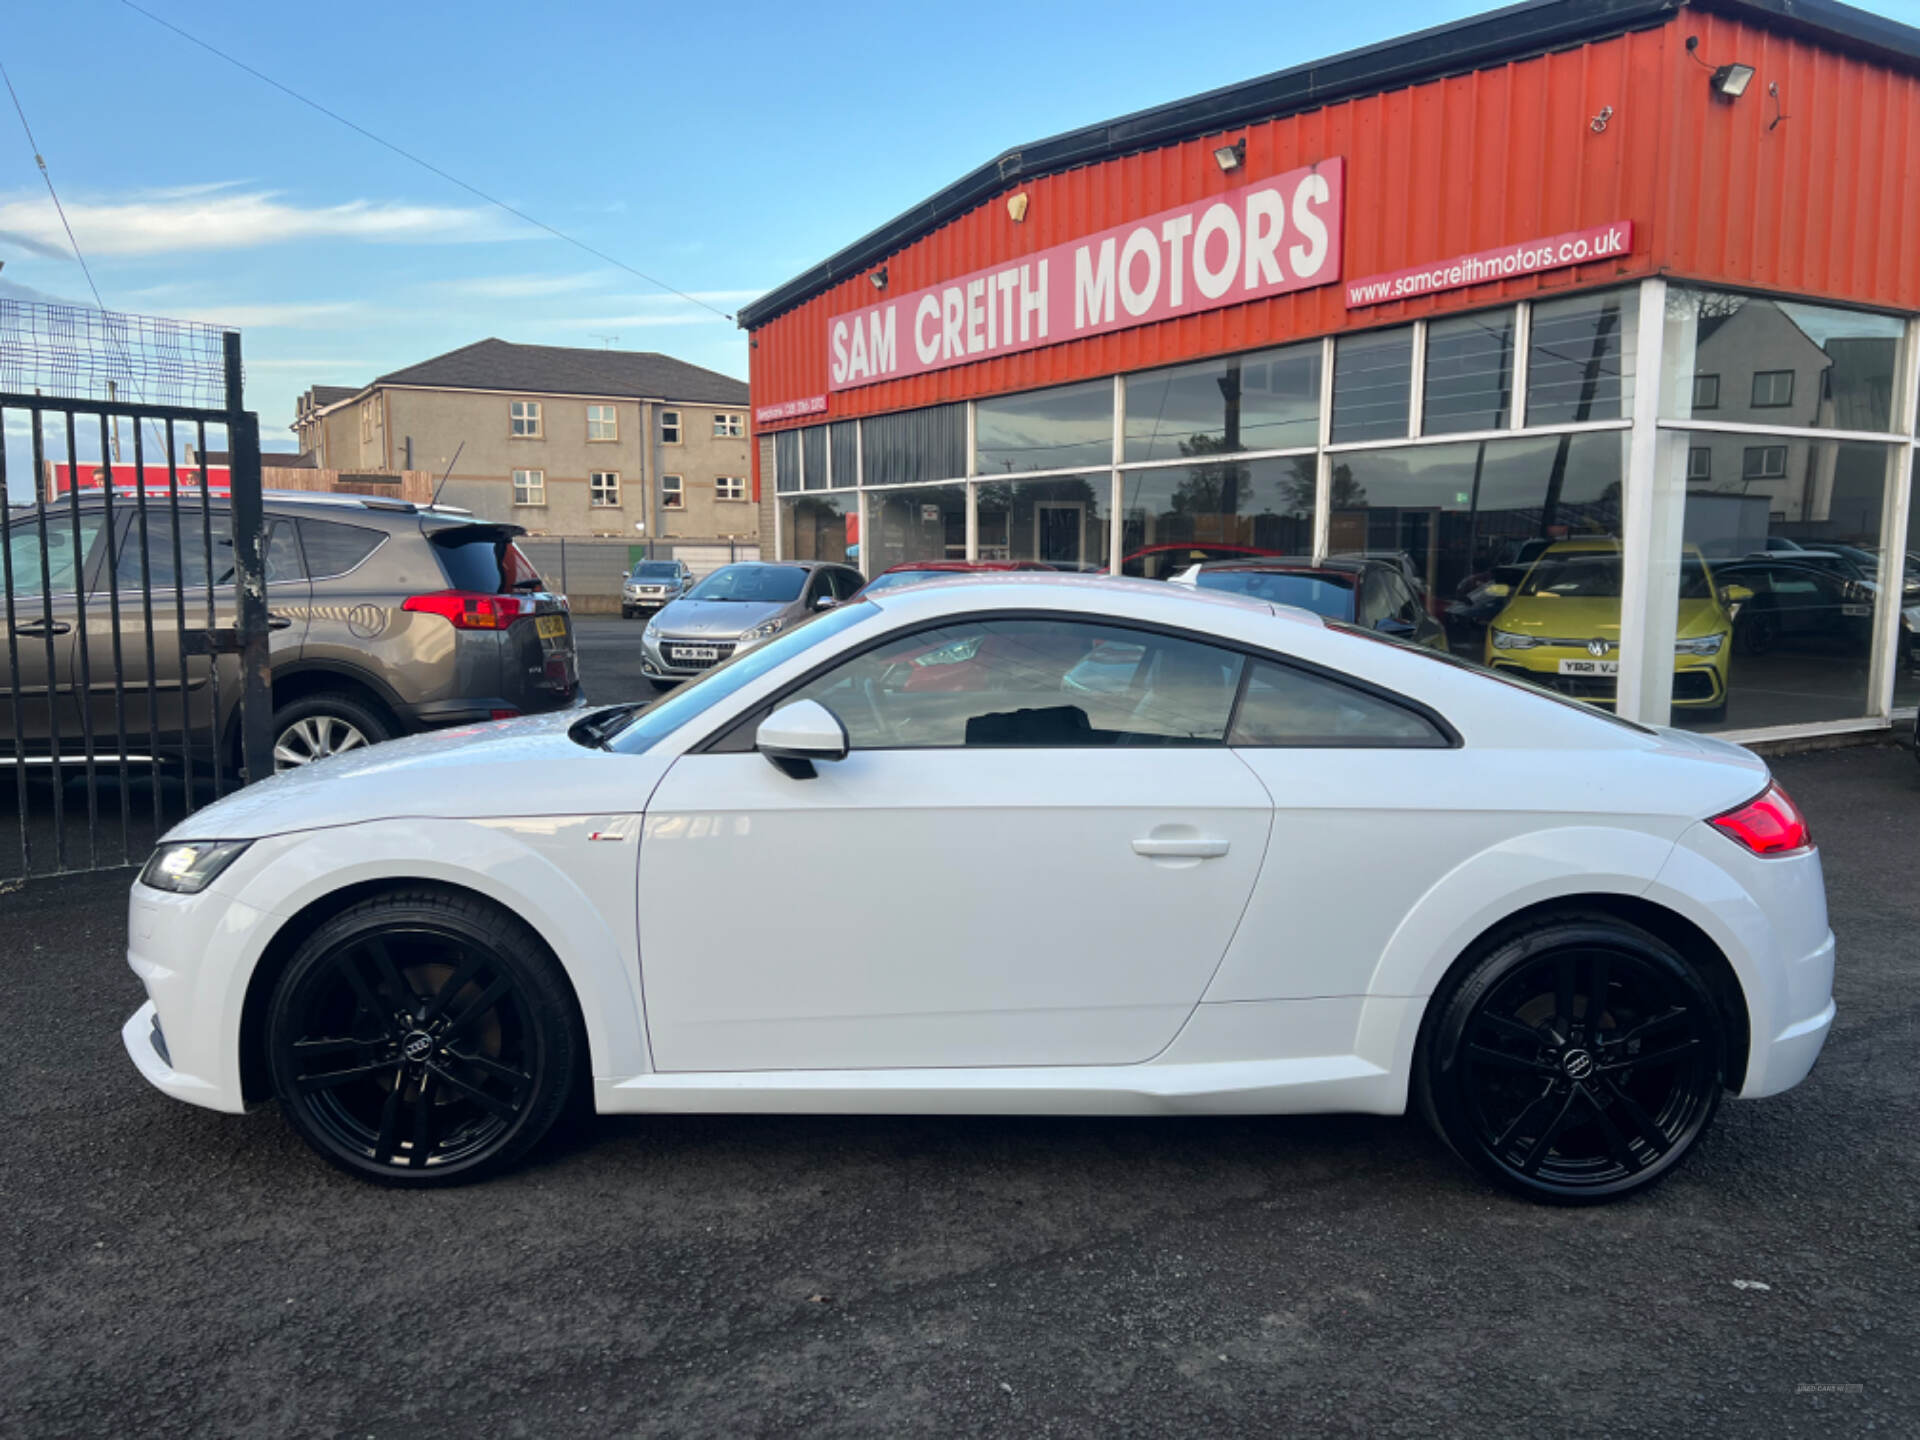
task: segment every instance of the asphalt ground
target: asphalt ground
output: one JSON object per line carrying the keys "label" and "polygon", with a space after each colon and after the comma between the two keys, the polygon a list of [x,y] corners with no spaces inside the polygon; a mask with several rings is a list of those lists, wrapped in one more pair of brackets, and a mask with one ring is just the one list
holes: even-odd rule
{"label": "asphalt ground", "polygon": [[1825,856],[1840,956],[1837,1028],[1804,1086],[1773,1101],[1727,1104],[1696,1154],[1651,1195],[1603,1209],[1559,1211],[1512,1201],[1485,1188],[1413,1120],[1361,1117],[1196,1120],[931,1118],[623,1117],[583,1121],[511,1176],[463,1191],[404,1195],[351,1182],[309,1154],[271,1109],[236,1118],[187,1107],[148,1090],[122,1052],[117,1028],[143,997],[123,962],[125,872],[33,882],[0,895],[0,992],[12,1034],[0,1053],[0,1432],[9,1435],[1017,1435],[1805,1435],[1920,1433],[1919,899],[1913,881],[1920,773],[1909,750],[1878,746],[1781,758],[1775,769],[1810,815]]}

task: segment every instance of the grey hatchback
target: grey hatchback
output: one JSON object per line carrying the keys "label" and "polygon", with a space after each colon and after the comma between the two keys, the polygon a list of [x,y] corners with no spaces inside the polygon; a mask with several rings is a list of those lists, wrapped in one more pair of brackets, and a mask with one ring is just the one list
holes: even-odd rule
{"label": "grey hatchback", "polygon": [[666,605],[648,624],[642,636],[642,669],[656,689],[665,689],[705,670],[815,612],[852,597],[865,582],[859,571],[845,565],[808,561],[734,563],[715,570],[680,598]]}
{"label": "grey hatchback", "polygon": [[[279,770],[425,728],[553,710],[578,703],[580,690],[570,614],[564,597],[550,592],[514,541],[524,530],[457,511],[380,498],[270,491],[264,498],[274,759]],[[11,592],[11,683],[0,687],[0,743],[17,735],[26,760],[59,762],[81,761],[79,738],[90,725],[97,757],[196,754],[238,759],[239,669],[233,655],[207,656],[206,631],[234,625],[236,608],[230,517],[225,497],[211,497],[204,522],[197,496],[181,503],[179,535],[165,498],[148,500],[143,521],[133,495],[116,495],[110,512],[97,495],[80,500],[77,526],[64,503],[43,532],[32,510],[10,512],[4,534]],[[87,636],[87,677],[80,678],[81,631]]]}

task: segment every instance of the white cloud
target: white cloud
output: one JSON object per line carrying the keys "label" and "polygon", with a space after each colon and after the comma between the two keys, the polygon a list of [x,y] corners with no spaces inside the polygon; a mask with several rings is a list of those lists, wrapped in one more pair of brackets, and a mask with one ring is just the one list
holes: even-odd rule
{"label": "white cloud", "polygon": [[459,293],[499,299],[537,297],[573,292],[593,288],[611,278],[606,272],[585,272],[565,275],[539,274],[514,274],[472,278],[449,282],[447,288]]}
{"label": "white cloud", "polygon": [[[237,249],[296,240],[321,239],[397,243],[437,243],[497,240],[532,234],[503,220],[491,210],[357,201],[311,208],[285,202],[273,191],[239,192],[226,187],[190,187],[113,199],[68,201],[66,210],[77,239],[88,255],[145,255]],[[27,190],[0,196],[0,239],[36,254],[68,259],[69,253],[59,217],[50,201]]]}

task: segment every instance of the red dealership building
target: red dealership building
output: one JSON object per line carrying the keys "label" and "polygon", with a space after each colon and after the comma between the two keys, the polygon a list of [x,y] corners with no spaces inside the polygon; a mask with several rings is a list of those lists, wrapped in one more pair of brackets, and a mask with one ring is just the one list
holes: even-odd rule
{"label": "red dealership building", "polygon": [[757,434],[756,483],[771,499],[781,556],[856,560],[869,574],[907,560],[1020,560],[1158,578],[1198,559],[1251,553],[1392,556],[1459,651],[1647,721],[1684,723],[1750,738],[1879,727],[1915,705],[1914,630],[1920,623],[1920,528],[1911,517],[1920,319],[1920,31],[1825,0],[1537,0],[1011,149],[745,309]]}

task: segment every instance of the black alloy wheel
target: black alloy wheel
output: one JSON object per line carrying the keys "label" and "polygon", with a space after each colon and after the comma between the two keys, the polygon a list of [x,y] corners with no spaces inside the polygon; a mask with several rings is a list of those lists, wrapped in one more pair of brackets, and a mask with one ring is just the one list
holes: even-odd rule
{"label": "black alloy wheel", "polygon": [[1643,1189],[1670,1171],[1699,1139],[1716,1111],[1725,1076],[1723,1026],[1714,1002],[1692,968],[1662,940],[1609,916],[1557,917],[1524,932],[1503,936],[1437,1004],[1416,1071],[1417,1099],[1430,1121],[1454,1150],[1493,1181],[1532,1199],[1574,1204],[1611,1200]]}
{"label": "black alloy wheel", "polygon": [[299,949],[276,988],[267,1019],[267,1049],[274,1090],[291,1125],[325,1158],[356,1176],[386,1184],[417,1187],[472,1181],[510,1165],[543,1137],[565,1106],[584,1048],[564,979],[538,936],[516,918],[474,897],[429,889],[408,889],[362,901],[324,923]]}

